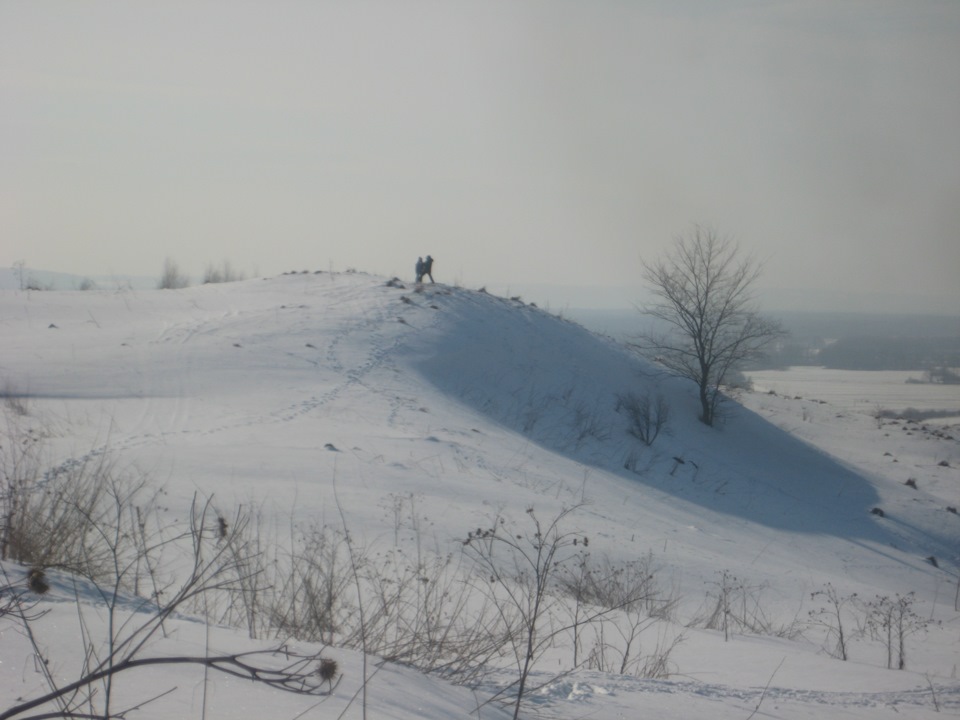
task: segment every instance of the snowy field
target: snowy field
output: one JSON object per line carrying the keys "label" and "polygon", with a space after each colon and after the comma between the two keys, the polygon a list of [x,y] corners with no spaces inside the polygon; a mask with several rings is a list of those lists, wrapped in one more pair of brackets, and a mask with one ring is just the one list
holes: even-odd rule
{"label": "snowy field", "polygon": [[[561,518],[561,537],[536,635],[539,644],[520,707],[520,717],[605,720],[644,717],[681,720],[936,718],[960,714],[960,617],[956,602],[960,539],[960,490],[960,424],[931,427],[872,418],[880,398],[864,393],[865,404],[790,389],[749,393],[727,404],[723,422],[711,430],[697,421],[693,388],[576,324],[517,301],[441,284],[416,287],[361,273],[311,273],[170,291],[0,292],[0,385],[7,431],[0,446],[8,479],[15,442],[42,446],[42,472],[109,461],[162,491],[160,513],[167,533],[187,526],[193,504],[210,499],[227,519],[217,548],[229,547],[233,518],[254,507],[266,577],[290,556],[304,527],[346,531],[370,578],[389,566],[389,592],[409,568],[418,575],[418,598],[441,596],[428,628],[456,633],[499,622],[484,598],[497,597],[501,620],[509,606],[505,593],[522,587],[523,560],[505,551],[480,573],[473,533],[501,528],[528,550],[537,550],[531,523]],[[468,673],[426,669],[424,660],[395,650],[365,653],[351,628],[372,626],[347,601],[361,585],[357,571],[341,590],[342,614],[323,642],[303,639],[258,612],[238,620],[230,606],[184,608],[142,647],[142,657],[238,652],[288,643],[290,649],[337,660],[337,680],[310,698],[189,665],[159,665],[116,679],[112,703],[130,718],[387,718],[393,720],[512,717],[521,649],[506,643]],[[150,618],[148,593],[106,594],[60,570],[49,569],[50,592],[36,596],[29,636],[19,616],[0,613],[0,719],[57,711],[53,703],[17,715],[8,710],[71,680],[102,655],[110,634],[127,632]],[[587,561],[609,569],[642,566],[655,583],[643,611],[611,610],[600,620],[578,626],[577,606],[563,579]],[[906,669],[888,669],[888,636],[865,625],[881,598],[907,599],[917,622],[904,638]],[[649,445],[638,440],[620,402],[628,392],[663,398],[670,414],[664,431]],[[850,634],[847,661],[839,660],[823,593],[830,587],[848,601],[841,617]],[[5,561],[7,591],[25,592],[25,567]],[[360,591],[368,614],[377,599],[366,584]],[[402,633],[403,610],[384,633]]]}
{"label": "snowy field", "polygon": [[907,381],[921,379],[923,373],[918,371],[853,371],[804,366],[799,366],[781,370],[752,371],[748,373],[757,392],[772,391],[782,395],[826,400],[832,406],[846,410],[871,413],[880,409],[899,411],[908,409],[944,411],[957,411],[957,415],[949,422],[960,422],[960,385],[926,384]]}

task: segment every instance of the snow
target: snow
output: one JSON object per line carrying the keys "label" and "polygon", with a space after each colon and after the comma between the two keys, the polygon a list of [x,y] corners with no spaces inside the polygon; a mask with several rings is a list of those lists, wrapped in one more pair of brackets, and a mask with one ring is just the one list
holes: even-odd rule
{"label": "snow", "polygon": [[[872,410],[758,391],[729,402],[721,425],[709,429],[696,420],[696,398],[688,384],[635,357],[613,341],[523,302],[442,284],[414,286],[360,273],[306,273],[173,291],[0,292],[0,386],[27,405],[27,420],[46,428],[50,465],[106,454],[163,486],[171,524],[184,521],[196,492],[231,505],[261,503],[275,525],[315,521],[342,524],[365,546],[419,545],[440,555],[457,552],[468,532],[500,516],[521,524],[529,506],[543,519],[580,504],[570,523],[589,540],[591,553],[617,560],[649,558],[679,598],[678,618],[688,621],[707,606],[725,571],[750,586],[776,627],[802,623],[826,584],[863,597],[915,593],[917,612],[939,623],[911,638],[907,670],[887,670],[883,645],[866,639],[852,643],[850,662],[831,659],[815,629],[790,637],[721,632],[675,623],[661,632],[684,637],[670,656],[671,676],[653,679],[567,666],[559,648],[536,667],[523,717],[581,718],[748,718],[818,718],[934,717],[937,712],[960,714],[960,615],[953,609],[960,550],[960,518],[945,507],[960,505],[960,428],[938,425],[937,432],[874,420]],[[288,695],[215,674],[208,677],[205,712],[202,673],[193,668],[151,671],[123,681],[132,699],[178,688],[130,717],[263,717],[274,717],[361,717],[362,660],[358,651],[331,646],[344,675],[325,702]],[[473,689],[370,657],[366,701],[372,718],[511,717],[506,708],[484,701],[516,679],[507,666]],[[98,616],[92,596],[63,589],[39,602],[49,613],[36,623],[44,648],[66,674],[79,663],[78,610]],[[30,647],[11,621],[0,617],[0,708],[41,688]],[[627,432],[627,419],[615,411],[618,396],[644,389],[664,395],[671,409],[669,430],[647,448]],[[203,649],[207,624],[183,617],[153,651]],[[225,649],[250,646],[242,629],[212,628],[212,642]]]}
{"label": "snow", "polygon": [[[911,408],[926,411],[939,411],[945,415],[949,412],[954,414],[946,417],[945,422],[957,423],[960,412],[960,385],[921,382],[925,373],[917,371],[860,371],[842,370],[811,366],[789,368],[785,371],[750,371],[749,376],[758,392],[772,391],[778,394],[804,398],[828,397],[831,408],[873,414],[880,409],[899,413]],[[932,423],[938,423],[940,419],[934,418]]]}

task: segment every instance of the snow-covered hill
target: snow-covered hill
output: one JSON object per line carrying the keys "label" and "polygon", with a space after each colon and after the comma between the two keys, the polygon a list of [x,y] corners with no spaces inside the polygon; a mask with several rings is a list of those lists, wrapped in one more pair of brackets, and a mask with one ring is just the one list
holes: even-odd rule
{"label": "snow-covered hill", "polygon": [[[815,631],[791,638],[738,634],[728,642],[716,631],[689,627],[671,657],[673,677],[646,679],[582,669],[554,680],[558,667],[537,667],[542,686],[529,706],[555,717],[746,718],[763,697],[762,712],[770,717],[892,717],[899,707],[913,717],[932,717],[936,708],[960,711],[960,620],[954,609],[960,522],[946,507],[960,505],[960,443],[942,433],[892,431],[866,416],[839,414],[825,404],[752,393],[728,404],[724,422],[713,430],[698,423],[692,388],[609,340],[519,300],[443,285],[413,286],[359,273],[315,273],[167,291],[0,292],[0,387],[27,410],[27,420],[46,429],[50,466],[105,453],[164,486],[172,518],[183,520],[196,493],[234,505],[260,503],[276,522],[345,522],[351,534],[370,547],[400,542],[397,507],[416,508],[417,542],[440,555],[456,553],[467,533],[501,516],[521,523],[529,507],[545,518],[577,505],[568,523],[589,538],[591,554],[620,562],[649,557],[679,600],[675,630],[700,613],[725,573],[739,578],[775,625],[799,624],[816,605],[810,595],[829,585],[863,597],[915,593],[917,611],[941,623],[913,637],[907,671],[887,671],[883,646],[864,638],[846,663],[828,657]],[[394,667],[368,684],[378,718],[447,718],[459,706],[464,718],[476,710],[475,695]],[[671,414],[668,426],[649,447],[631,434],[621,400],[629,393],[662,397]],[[24,693],[30,652],[10,628],[1,628],[0,705]],[[225,684],[217,699],[224,717],[263,717],[256,691],[239,701]],[[340,650],[346,672],[332,704],[356,691],[358,654]],[[284,697],[281,715],[294,716],[296,701]],[[187,698],[181,717],[201,716]],[[497,718],[493,704],[475,714]],[[495,692],[492,679],[476,693]]]}

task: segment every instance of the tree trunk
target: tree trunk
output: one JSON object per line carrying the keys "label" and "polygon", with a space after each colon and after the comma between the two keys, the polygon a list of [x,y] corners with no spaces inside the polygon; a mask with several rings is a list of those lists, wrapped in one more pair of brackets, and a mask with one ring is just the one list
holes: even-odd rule
{"label": "tree trunk", "polygon": [[702,410],[701,417],[701,421],[708,426],[713,426],[714,417],[713,404],[709,392],[709,387],[705,384],[701,384],[699,394]]}

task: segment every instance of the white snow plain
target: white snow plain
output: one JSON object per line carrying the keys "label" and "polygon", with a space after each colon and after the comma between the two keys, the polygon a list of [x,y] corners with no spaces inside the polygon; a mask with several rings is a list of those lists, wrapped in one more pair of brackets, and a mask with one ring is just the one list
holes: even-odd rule
{"label": "white snow plain", "polygon": [[[521,301],[441,284],[414,285],[359,273],[323,272],[164,291],[0,292],[0,384],[28,410],[22,421],[45,429],[50,467],[105,453],[164,487],[172,523],[184,521],[195,493],[231,505],[259,503],[274,523],[341,522],[337,501],[352,536],[369,548],[416,542],[439,554],[459,553],[467,533],[500,515],[521,524],[529,507],[544,519],[578,504],[567,525],[590,539],[590,554],[620,562],[650,556],[666,586],[680,599],[675,619],[641,636],[641,654],[665,637],[684,637],[669,657],[669,675],[652,679],[569,665],[563,634],[536,667],[522,717],[691,719],[932,718],[960,714],[960,616],[955,606],[960,545],[960,517],[946,508],[960,505],[960,427],[880,423],[869,413],[763,392],[745,393],[725,404],[724,420],[712,429],[699,424],[694,389],[604,337]],[[322,703],[213,673],[206,681],[195,667],[155,668],[122,680],[124,697],[145,699],[175,689],[128,717],[226,718],[371,717],[404,720],[511,717],[506,707],[485,701],[513,680],[509,664],[473,689],[371,657],[364,701],[358,695],[364,676],[359,652],[333,646],[324,651],[339,662],[343,679]],[[910,636],[907,670],[888,670],[884,645],[867,637],[853,641],[847,663],[830,657],[822,632],[805,621],[828,582],[846,596],[914,595],[917,614],[933,621],[926,632]],[[52,571],[53,589],[37,606],[48,611],[33,627],[58,679],[73,678],[84,656],[76,606],[98,613],[95,599]],[[802,630],[782,637],[688,627],[725,571],[749,585],[771,625]],[[15,620],[0,616],[0,710],[44,687],[33,652]],[[184,617],[148,653],[201,652],[206,642],[223,650],[259,646],[243,632]],[[664,396],[672,412],[667,430],[648,448],[627,432],[627,419],[615,410],[619,395],[647,390]],[[416,508],[417,538],[395,520],[397,497]],[[19,583],[25,569],[6,563],[8,575]]]}

